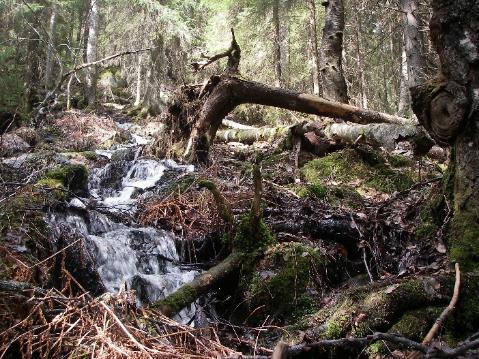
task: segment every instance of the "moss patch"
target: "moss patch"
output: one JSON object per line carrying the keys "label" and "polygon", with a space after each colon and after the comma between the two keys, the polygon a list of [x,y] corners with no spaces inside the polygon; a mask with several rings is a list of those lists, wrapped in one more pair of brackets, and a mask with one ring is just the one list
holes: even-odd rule
{"label": "moss patch", "polygon": [[83,194],[87,191],[88,171],[85,166],[76,164],[70,164],[54,168],[47,172],[44,177],[37,182],[37,186],[48,186],[54,188],[60,188],[61,185],[66,189],[78,194]]}
{"label": "moss patch", "polygon": [[459,210],[455,212],[452,224],[452,235],[450,239],[450,253],[452,261],[460,263],[462,270],[470,271],[479,269],[479,223],[475,214],[468,211]]}
{"label": "moss patch", "polygon": [[360,151],[353,149],[346,149],[344,150],[332,153],[322,158],[316,159],[309,162],[302,168],[302,174],[308,183],[313,184],[327,184],[333,182],[341,184],[348,184],[352,182],[359,182],[361,186],[374,189],[381,192],[390,193],[407,189],[414,183],[414,176],[412,171],[405,169],[398,170],[391,168],[383,157],[379,153],[371,151]]}
{"label": "moss patch", "polygon": [[[311,314],[317,309],[315,299],[318,288],[322,282],[321,277],[325,270],[327,263],[318,250],[312,247],[297,243],[282,243],[269,248],[264,257],[257,265],[252,275],[244,277],[241,285],[244,289],[247,304],[251,312],[257,308],[261,308],[256,314],[270,313],[280,320],[295,320],[307,314]],[[251,321],[255,322],[260,318],[252,316]]]}
{"label": "moss patch", "polygon": [[183,287],[173,293],[174,294],[169,295],[164,299],[156,302],[152,306],[160,309],[165,315],[169,315],[172,313],[177,313],[183,309],[186,303],[192,303],[197,297],[196,290],[192,287],[188,285],[184,285]]}
{"label": "moss patch", "polygon": [[340,206],[352,209],[358,209],[362,207],[364,203],[364,198],[352,187],[345,185],[329,186],[318,182],[313,184],[299,185],[293,185],[292,190],[301,198],[305,198],[309,197],[325,201],[334,206]]}
{"label": "moss patch", "polygon": [[253,256],[262,252],[271,244],[272,244],[276,241],[268,227],[262,219],[260,222],[258,228],[254,228],[251,224],[251,217],[249,213],[248,215],[244,216],[237,226],[233,244],[236,249],[241,252],[254,254]]}

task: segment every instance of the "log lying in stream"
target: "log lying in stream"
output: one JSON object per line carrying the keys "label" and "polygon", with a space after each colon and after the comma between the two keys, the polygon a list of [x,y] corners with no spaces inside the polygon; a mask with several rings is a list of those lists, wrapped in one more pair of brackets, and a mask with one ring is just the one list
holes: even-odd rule
{"label": "log lying in stream", "polygon": [[[323,124],[319,122],[305,122],[300,124],[291,126],[264,127],[258,128],[239,128],[227,129],[218,131],[216,135],[217,139],[223,142],[239,142],[247,144],[251,144],[257,141],[266,141],[270,142],[281,139],[287,139],[293,136],[305,137],[307,141],[313,144],[319,141],[325,141],[334,143],[353,144],[359,142],[364,142],[376,147],[383,147],[389,150],[393,150],[398,142],[407,141],[411,143],[416,153],[426,153],[432,147],[433,142],[421,126],[413,124],[402,125],[396,124],[364,124],[366,125],[343,123],[329,123]],[[230,125],[231,121],[226,124]]]}
{"label": "log lying in stream", "polygon": [[151,306],[158,309],[167,316],[171,317],[177,314],[184,308],[195,301],[200,296],[206,293],[211,289],[218,285],[219,282],[240,268],[242,261],[242,254],[238,252],[233,252],[225,259],[217,265],[208,270],[197,277],[192,281],[184,285],[165,298],[154,303]]}

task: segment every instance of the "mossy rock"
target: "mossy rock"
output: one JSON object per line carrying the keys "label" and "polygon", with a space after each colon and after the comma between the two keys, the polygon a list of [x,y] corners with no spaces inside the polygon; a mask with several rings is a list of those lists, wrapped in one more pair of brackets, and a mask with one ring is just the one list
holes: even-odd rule
{"label": "mossy rock", "polygon": [[69,164],[67,165],[59,166],[47,172],[44,177],[37,182],[36,186],[44,186],[52,188],[64,188],[78,195],[85,195],[88,190],[88,171],[85,166],[77,164]]}
{"label": "mossy rock", "polygon": [[265,307],[257,312],[258,316],[251,316],[251,321],[256,323],[264,313],[272,314],[277,319],[283,321],[295,321],[307,314],[313,313],[317,308],[316,301],[317,295],[327,263],[324,257],[319,253],[318,249],[298,243],[283,243],[271,247],[266,251],[265,256],[256,266],[253,273],[243,276],[242,286],[248,307],[251,311],[261,307]]}
{"label": "mossy rock", "polygon": [[309,162],[302,168],[301,173],[307,182],[314,185],[320,184],[327,185],[332,182],[343,185],[347,185],[353,182],[359,182],[360,187],[371,188],[384,193],[390,193],[407,189],[414,184],[414,172],[408,169],[402,169],[400,170],[392,168],[383,157],[378,152],[354,149],[347,149],[332,153],[322,158],[316,159]]}
{"label": "mossy rock", "polygon": [[95,151],[81,151],[77,152],[63,152],[62,155],[69,159],[76,159],[81,161],[82,158],[89,161],[94,161],[98,160],[99,157]]}

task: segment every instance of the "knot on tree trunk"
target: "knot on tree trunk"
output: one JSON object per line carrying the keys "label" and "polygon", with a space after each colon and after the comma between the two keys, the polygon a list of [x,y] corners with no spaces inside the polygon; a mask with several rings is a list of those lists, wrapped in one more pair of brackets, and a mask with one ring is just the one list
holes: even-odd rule
{"label": "knot on tree trunk", "polygon": [[464,127],[467,119],[468,107],[468,101],[465,88],[453,81],[446,82],[440,79],[439,79],[411,88],[412,97],[413,101],[412,106],[414,111],[417,115],[420,122],[439,145],[449,145],[453,143],[458,135]]}

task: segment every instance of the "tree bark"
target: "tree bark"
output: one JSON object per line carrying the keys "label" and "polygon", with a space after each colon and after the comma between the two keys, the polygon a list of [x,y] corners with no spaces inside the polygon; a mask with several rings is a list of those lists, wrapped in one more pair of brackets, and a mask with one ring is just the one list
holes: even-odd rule
{"label": "tree bark", "polygon": [[38,31],[39,25],[39,14],[33,11],[27,21],[29,21],[29,26],[26,26],[26,37],[28,40],[27,45],[26,62],[24,78],[25,89],[23,103],[24,110],[27,114],[32,111],[38,98],[37,90],[41,81],[38,69],[39,69],[39,52],[40,36]]}
{"label": "tree bark", "polygon": [[[99,12],[100,0],[91,0],[90,5],[90,11],[88,27],[88,38],[86,42],[87,46],[86,53],[86,62],[89,63],[93,62],[97,60],[97,42],[98,38],[99,16]],[[86,93],[87,101],[89,105],[94,105],[96,101],[97,70],[96,66],[91,66],[86,69]]]}
{"label": "tree bark", "polygon": [[479,54],[479,21],[479,3],[475,0],[434,0],[433,5],[433,14],[430,25],[431,37],[441,63],[442,77],[433,82],[412,89],[413,108],[420,121],[441,144],[452,144],[454,147],[452,163],[450,170],[454,180],[454,185],[445,186],[454,193],[448,193],[454,200],[454,215],[450,247],[451,256],[454,261],[458,261],[463,269],[470,270],[479,267],[479,68],[478,64]]}
{"label": "tree bark", "polygon": [[45,88],[47,90],[49,89],[51,73],[52,72],[53,62],[52,58],[54,46],[54,38],[56,29],[57,17],[57,8],[56,4],[52,4],[50,17],[49,24],[49,36],[48,40],[47,53],[45,65],[45,74],[44,78]]}
{"label": "tree bark", "polygon": [[141,83],[142,63],[142,56],[141,53],[138,57],[137,72],[136,94],[134,105],[134,106],[138,106],[141,102]]}
{"label": "tree bark", "polygon": [[309,44],[311,56],[312,71],[313,89],[313,94],[318,95],[322,94],[321,83],[321,79],[319,71],[320,65],[320,60],[318,46],[318,37],[317,24],[316,7],[315,0],[308,0],[307,4],[309,12]]}
{"label": "tree bark", "polygon": [[242,256],[239,252],[234,252],[217,265],[208,270],[197,277],[192,281],[184,285],[165,298],[150,305],[153,307],[157,307],[164,315],[171,317],[179,313],[184,308],[195,301],[200,296],[206,293],[212,288],[218,285],[219,282],[240,268],[242,261]]}
{"label": "tree bark", "polygon": [[281,37],[280,7],[280,0],[274,0],[272,12],[273,23],[274,27],[274,57],[275,71],[276,81],[275,83],[277,87],[284,87],[284,77],[282,65],[282,51],[281,46],[282,42]]}
{"label": "tree bark", "polygon": [[224,117],[238,105],[249,103],[277,107],[309,114],[341,119],[361,124],[374,123],[386,123],[407,124],[409,120],[402,118],[331,101],[312,95],[268,86],[255,82],[248,81],[232,76],[214,76],[210,81],[211,90],[199,112],[198,119],[192,131],[183,157],[193,162],[207,163],[208,157],[208,150]]}
{"label": "tree bark", "polygon": [[408,78],[407,58],[406,54],[405,45],[403,45],[402,53],[401,57],[400,80],[399,96],[398,113],[399,116],[406,116],[411,112],[410,106],[411,106]]}
{"label": "tree bark", "polygon": [[408,79],[409,87],[413,87],[418,85],[424,81],[424,74],[426,61],[425,60],[422,51],[422,47],[417,16],[417,7],[416,0],[400,0],[401,9],[404,14],[404,22],[405,48],[407,57]]}
{"label": "tree bark", "polygon": [[239,142],[247,144],[251,144],[257,141],[266,141],[270,142],[283,139],[286,140],[290,139],[294,136],[301,136],[307,141],[314,143],[317,142],[331,146],[336,147],[341,144],[367,143],[374,147],[383,147],[388,150],[394,150],[397,143],[404,141],[410,142],[417,153],[425,154],[432,147],[433,142],[429,137],[422,127],[412,124],[407,125],[395,124],[371,124],[363,125],[343,123],[331,123],[323,124],[319,122],[312,122],[299,125],[289,126],[267,127],[244,129],[235,129],[221,130],[217,132],[216,138],[223,142]]}
{"label": "tree bark", "polygon": [[343,40],[343,36],[345,23],[344,16],[344,7],[343,0],[329,0],[322,3],[325,7],[325,22],[321,45],[321,59],[320,68],[323,91],[322,95],[326,98],[331,100],[345,103],[349,102],[347,91],[347,87],[343,72],[342,62]]}
{"label": "tree bark", "polygon": [[367,109],[368,107],[367,83],[364,71],[363,57],[362,48],[362,33],[363,29],[362,24],[362,19],[359,15],[359,12],[356,12],[355,17],[356,23],[356,33],[357,37],[356,42],[356,49],[357,57],[356,61],[359,73],[360,100],[361,107]]}

